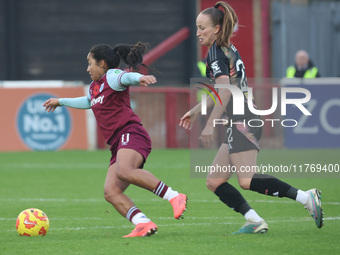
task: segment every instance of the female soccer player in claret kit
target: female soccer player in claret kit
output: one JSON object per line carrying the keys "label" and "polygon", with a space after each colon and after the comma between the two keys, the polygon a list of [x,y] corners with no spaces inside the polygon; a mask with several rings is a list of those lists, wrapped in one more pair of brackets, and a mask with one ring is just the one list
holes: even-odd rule
{"label": "female soccer player in claret kit", "polygon": [[147,50],[147,44],[139,42],[135,45],[118,45],[112,48],[109,44],[102,44],[96,45],[91,48],[87,56],[88,65],[87,70],[92,80],[87,96],[72,98],[50,98],[43,105],[48,112],[53,111],[59,106],[66,106],[79,109],[92,109],[98,124],[111,151],[111,157],[104,188],[105,199],[114,206],[117,211],[136,226],[132,232],[124,237],[148,236],[154,234],[157,230],[157,226],[136,207],[132,201],[124,192],[130,184],[152,191],[155,195],[168,200],[172,205],[175,219],[180,219],[186,209],[187,196],[173,190],[149,172],[142,168],[151,150],[151,140],[140,119],[133,111],[130,106],[129,85],[138,84],[145,86],[156,83],[156,78],[151,75],[142,75],[136,72],[127,72],[119,69],[121,59],[127,64],[128,68],[137,71],[143,62],[143,55]]}
{"label": "female soccer player in claret kit", "polygon": [[[233,96],[228,88],[220,88],[218,94],[222,102],[222,106],[217,103],[214,107],[200,138],[204,147],[209,148],[212,142],[214,128],[213,123],[214,119],[221,119],[222,114],[226,114],[229,122],[226,128],[226,138],[220,147],[213,161],[212,166],[233,166],[236,171],[239,184],[242,189],[256,191],[262,194],[293,199],[305,206],[314,219],[318,228],[322,228],[323,222],[323,211],[322,213],[320,191],[316,189],[305,191],[299,190],[272,176],[253,172],[242,172],[241,168],[255,169],[259,147],[259,140],[262,132],[261,127],[251,127],[247,124],[249,119],[260,119],[250,111],[247,104],[247,94],[248,88],[244,66],[238,51],[234,45],[229,42],[238,18],[232,7],[220,0],[214,7],[206,9],[199,14],[196,20],[197,35],[201,44],[209,48],[207,60],[207,77],[213,79],[216,84],[229,84],[239,87],[243,93],[245,111],[243,115],[234,115],[232,107]],[[210,172],[207,177],[207,187],[218,196],[221,201],[244,216],[247,222],[236,233],[265,233],[268,229],[267,223],[250,206],[238,190],[227,182],[233,172]],[[194,107],[181,118],[180,125],[189,130],[201,110],[201,103]],[[214,105],[213,99],[207,97],[207,107]]]}

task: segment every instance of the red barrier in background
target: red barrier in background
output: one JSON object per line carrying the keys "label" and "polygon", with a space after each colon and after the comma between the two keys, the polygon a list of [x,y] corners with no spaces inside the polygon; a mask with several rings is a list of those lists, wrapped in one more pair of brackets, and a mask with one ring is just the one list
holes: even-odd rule
{"label": "red barrier in background", "polygon": [[[134,111],[141,119],[151,138],[152,142],[154,148],[189,148],[189,132],[180,127],[179,124],[180,119],[190,108],[190,88],[156,88],[130,87],[131,106]],[[104,149],[106,146],[105,142],[99,130],[98,132],[98,142],[97,140],[98,148]]]}
{"label": "red barrier in background", "polygon": [[184,27],[158,45],[143,57],[143,63],[147,65],[151,64],[171,50],[184,41],[189,37],[190,33],[190,31],[188,27]]}

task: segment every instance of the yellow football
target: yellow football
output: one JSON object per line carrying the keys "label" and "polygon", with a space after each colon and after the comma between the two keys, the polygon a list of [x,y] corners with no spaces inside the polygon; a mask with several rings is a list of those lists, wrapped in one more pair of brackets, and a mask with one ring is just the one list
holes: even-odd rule
{"label": "yellow football", "polygon": [[42,211],[39,209],[31,208],[25,210],[21,212],[17,218],[16,224],[16,228],[19,235],[24,236],[45,236],[47,233],[49,229],[49,220],[46,214]]}

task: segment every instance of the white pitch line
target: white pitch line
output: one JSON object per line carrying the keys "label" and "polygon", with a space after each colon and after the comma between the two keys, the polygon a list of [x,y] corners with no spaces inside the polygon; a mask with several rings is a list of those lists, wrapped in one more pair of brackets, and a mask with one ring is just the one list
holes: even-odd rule
{"label": "white pitch line", "polygon": [[[7,163],[3,164],[0,164],[0,169],[10,169],[14,168],[23,169],[59,169],[67,168],[80,169],[82,168],[87,169],[107,169],[109,164],[101,163],[95,163],[97,164],[91,163],[87,164],[77,163],[52,163],[48,164],[32,163]],[[185,165],[181,164],[174,165],[176,164],[167,166],[167,170],[168,169],[189,168]],[[156,168],[155,164],[153,166],[148,169],[157,169]]]}
{"label": "white pitch line", "polygon": [[[50,221],[61,220],[70,220],[74,221],[91,220],[104,220],[108,218],[109,216],[107,217],[85,217],[81,218],[63,217],[57,217],[49,218]],[[229,220],[240,219],[240,217],[193,217],[189,216],[184,218],[194,220],[221,220],[225,219]],[[172,220],[175,218],[171,217],[152,217],[153,219],[164,220]],[[0,221],[12,221],[18,219],[16,218],[0,218]],[[125,218],[121,218],[121,219],[125,221]]]}
{"label": "white pitch line", "polygon": [[[75,199],[55,198],[0,198],[0,201],[9,202],[13,201],[32,202],[85,202],[105,202],[104,198],[102,199]],[[296,203],[295,201],[291,200],[283,200],[277,199],[279,200],[248,200],[249,203],[271,203],[288,204],[292,204]],[[221,203],[220,200],[212,199],[214,200],[204,200],[190,199],[189,197],[189,203]],[[156,202],[163,202],[163,200],[158,198],[159,199],[140,200],[142,199],[132,199],[136,202],[149,202],[147,201]],[[340,205],[340,202],[322,202],[322,205]]]}
{"label": "white pitch line", "polygon": [[75,164],[71,163],[65,164],[66,163],[56,164],[52,164],[26,163],[17,164],[15,163],[11,163],[7,164],[0,164],[0,169],[9,169],[13,168],[26,169],[24,168],[30,169],[34,168],[35,169],[47,169],[54,168],[60,170],[58,169],[69,168],[77,168],[75,169],[83,168],[87,169],[92,168],[90,169],[95,168],[95,169],[100,168],[104,169],[108,168],[108,164],[78,164],[80,163]]}
{"label": "white pitch line", "polygon": [[55,198],[16,198],[0,198],[0,201],[10,201],[35,202],[73,202],[101,202],[105,201],[103,197],[103,199],[73,199]]}
{"label": "white pitch line", "polygon": [[[222,225],[237,225],[242,224],[240,219],[239,221],[227,222],[197,223],[188,223],[166,224],[157,224],[158,227],[166,227],[181,226],[185,227],[192,226],[217,225],[215,224]],[[75,231],[84,230],[108,229],[113,229],[132,228],[134,227],[130,224],[131,225],[111,226],[102,226],[86,227],[60,228],[56,228],[50,229],[53,231],[58,231],[71,230]],[[301,217],[300,218],[292,219],[274,220],[270,220],[266,222],[273,224],[280,222],[295,222],[308,221],[312,221],[312,218]],[[328,217],[324,218],[325,221],[336,220],[340,220],[340,216],[338,217]],[[14,229],[10,230],[6,230],[6,232],[8,232],[17,231]]]}
{"label": "white pitch line", "polygon": [[[65,217],[57,217],[55,218],[49,218],[50,221],[57,221],[55,220],[59,221],[60,219],[60,221],[64,220],[62,221],[70,220],[75,221],[80,220],[78,221],[85,220],[102,220],[106,218],[100,217],[87,217],[81,218]],[[0,221],[10,221],[15,220],[18,218],[0,218]]]}

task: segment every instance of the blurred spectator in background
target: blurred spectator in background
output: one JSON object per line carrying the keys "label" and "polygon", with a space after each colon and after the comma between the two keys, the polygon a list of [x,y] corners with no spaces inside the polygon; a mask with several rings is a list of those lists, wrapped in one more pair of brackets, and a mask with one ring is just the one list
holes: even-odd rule
{"label": "blurred spectator in background", "polygon": [[197,64],[198,72],[199,70],[200,77],[206,77],[206,59],[201,60],[203,61],[198,61]]}
{"label": "blurred spectator in background", "polygon": [[308,53],[304,50],[300,50],[296,53],[295,58],[295,64],[291,66],[288,67],[286,73],[286,77],[291,78],[313,78],[320,77],[320,75],[318,69],[313,63],[310,59]]}

